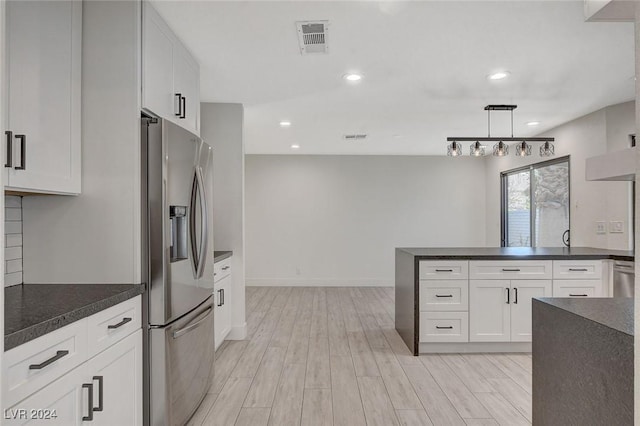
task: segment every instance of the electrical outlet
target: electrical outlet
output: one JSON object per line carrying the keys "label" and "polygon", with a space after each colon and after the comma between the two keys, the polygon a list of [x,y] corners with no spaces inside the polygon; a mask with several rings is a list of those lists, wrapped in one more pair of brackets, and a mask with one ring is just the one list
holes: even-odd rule
{"label": "electrical outlet", "polygon": [[597,221],[596,224],[596,234],[606,234],[607,230],[606,229],[606,222],[602,221]]}
{"label": "electrical outlet", "polygon": [[612,233],[622,233],[624,232],[623,223],[622,221],[610,221],[609,224],[609,232]]}

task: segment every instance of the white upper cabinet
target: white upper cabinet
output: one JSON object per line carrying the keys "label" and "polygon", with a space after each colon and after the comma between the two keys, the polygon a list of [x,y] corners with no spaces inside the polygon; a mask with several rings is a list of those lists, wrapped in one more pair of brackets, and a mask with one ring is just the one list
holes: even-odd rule
{"label": "white upper cabinet", "polygon": [[6,39],[8,114],[2,149],[6,150],[5,177],[5,189],[23,192],[77,194],[81,192],[81,50],[82,1],[8,1],[6,5]]}
{"label": "white upper cabinet", "polygon": [[148,2],[144,2],[143,9],[142,62],[142,107],[152,113],[175,123],[199,135],[200,106],[199,85],[200,73],[198,63],[184,46],[177,38],[159,14]]}

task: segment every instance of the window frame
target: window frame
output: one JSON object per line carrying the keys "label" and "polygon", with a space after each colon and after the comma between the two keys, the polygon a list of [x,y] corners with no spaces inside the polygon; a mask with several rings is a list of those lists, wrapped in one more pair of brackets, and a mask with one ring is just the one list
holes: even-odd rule
{"label": "window frame", "polygon": [[508,176],[511,174],[527,171],[530,173],[530,185],[529,189],[530,205],[530,236],[531,246],[533,249],[533,244],[535,232],[535,209],[533,207],[534,198],[532,193],[533,189],[532,181],[533,183],[532,175],[534,170],[540,168],[566,162],[567,166],[568,183],[567,187],[568,191],[568,200],[569,210],[568,214],[569,232],[571,228],[571,166],[570,155],[551,159],[504,171],[500,173],[500,204],[501,232],[500,241],[501,247],[507,247],[508,225],[508,208],[507,204],[508,200]]}

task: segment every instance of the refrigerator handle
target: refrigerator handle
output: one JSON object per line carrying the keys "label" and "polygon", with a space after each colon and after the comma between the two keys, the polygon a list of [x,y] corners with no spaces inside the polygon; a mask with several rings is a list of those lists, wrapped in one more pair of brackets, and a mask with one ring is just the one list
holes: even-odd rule
{"label": "refrigerator handle", "polygon": [[208,209],[203,175],[201,167],[196,167],[196,176],[198,189],[200,198],[201,214],[201,241],[198,259],[197,278],[202,278],[206,264],[207,255],[206,255],[208,244]]}

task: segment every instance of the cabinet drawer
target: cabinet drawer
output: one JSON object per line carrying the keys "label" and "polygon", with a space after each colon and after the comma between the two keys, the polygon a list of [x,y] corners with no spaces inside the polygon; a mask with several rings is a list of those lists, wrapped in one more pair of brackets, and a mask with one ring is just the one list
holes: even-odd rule
{"label": "cabinet drawer", "polygon": [[3,390],[3,403],[4,407],[10,407],[87,360],[87,320],[80,320],[8,351],[4,353],[2,382]]}
{"label": "cabinet drawer", "polygon": [[603,285],[601,280],[580,280],[573,279],[569,280],[553,280],[553,297],[604,297]]}
{"label": "cabinet drawer", "polygon": [[582,261],[578,260],[574,261],[569,260],[565,261],[553,261],[553,275],[554,279],[602,279],[602,261],[600,260],[593,261],[593,260]]}
{"label": "cabinet drawer", "polygon": [[132,333],[141,328],[141,296],[138,296],[93,315],[88,318],[88,353],[90,357],[102,351]]}
{"label": "cabinet drawer", "polygon": [[552,261],[470,261],[470,279],[552,279]]}
{"label": "cabinet drawer", "polygon": [[468,279],[468,261],[420,261],[419,270],[419,280],[429,280],[431,279],[442,280]]}
{"label": "cabinet drawer", "polygon": [[214,283],[224,278],[229,275],[230,275],[231,271],[231,258],[227,258],[214,264]]}
{"label": "cabinet drawer", "polygon": [[420,311],[468,311],[468,280],[424,280],[420,282]]}
{"label": "cabinet drawer", "polygon": [[469,342],[468,312],[420,312],[420,342]]}

